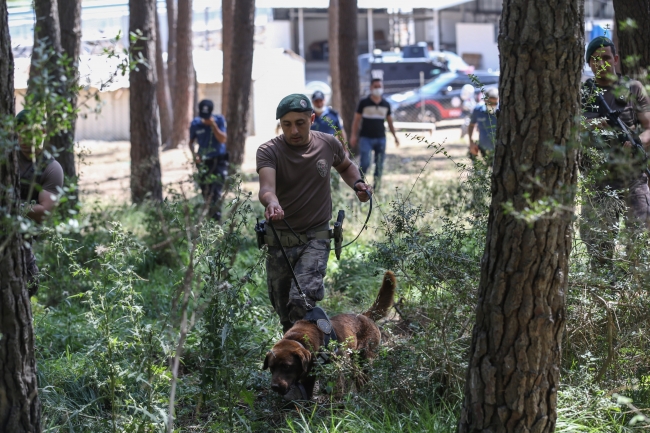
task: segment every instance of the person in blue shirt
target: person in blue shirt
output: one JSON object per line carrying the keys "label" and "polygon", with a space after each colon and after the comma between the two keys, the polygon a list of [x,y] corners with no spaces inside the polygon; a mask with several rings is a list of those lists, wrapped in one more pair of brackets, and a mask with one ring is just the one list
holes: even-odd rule
{"label": "person in blue shirt", "polygon": [[332,108],[325,105],[325,96],[323,92],[316,90],[312,96],[312,105],[316,115],[311,127],[311,130],[317,131],[332,135],[336,135],[337,132],[340,131],[342,140],[344,144],[347,139],[343,126],[343,123],[337,111]]}
{"label": "person in blue shirt", "polygon": [[[468,129],[468,133],[470,144],[470,154],[474,157],[479,155],[479,150],[484,159],[488,153],[492,153],[494,149],[494,141],[496,134],[497,119],[496,114],[499,101],[498,89],[492,88],[486,91],[486,99],[485,104],[477,105],[472,113]],[[479,139],[477,144],[473,137],[474,129],[478,124]]]}
{"label": "person in blue shirt", "polygon": [[[226,144],[227,139],[225,118],[221,115],[213,115],[214,103],[210,100],[204,99],[199,104],[199,116],[193,119],[190,126],[190,136],[189,147],[198,170],[198,182],[205,200],[211,207],[212,218],[220,222],[221,216],[221,195],[228,172],[228,154],[226,150]],[[198,142],[198,152],[195,151],[195,142]]]}

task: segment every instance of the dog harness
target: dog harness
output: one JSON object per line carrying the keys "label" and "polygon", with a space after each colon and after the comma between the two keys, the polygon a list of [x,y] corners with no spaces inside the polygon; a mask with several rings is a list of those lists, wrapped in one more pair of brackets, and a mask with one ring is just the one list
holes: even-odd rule
{"label": "dog harness", "polygon": [[[326,313],[321,307],[316,306],[308,311],[302,320],[305,320],[314,324],[323,332],[324,336],[323,346],[327,347],[332,339],[335,342],[337,347],[339,342],[338,337]],[[324,363],[329,362],[329,356],[324,351],[320,350],[318,354],[319,359]]]}

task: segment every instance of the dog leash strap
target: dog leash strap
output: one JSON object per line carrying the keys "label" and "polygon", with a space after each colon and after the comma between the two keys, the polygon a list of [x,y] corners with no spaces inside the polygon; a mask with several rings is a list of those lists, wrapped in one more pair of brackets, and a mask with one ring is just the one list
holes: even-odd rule
{"label": "dog leash strap", "polygon": [[274,237],[280,248],[283,255],[288,266],[291,271],[293,279],[296,285],[298,291],[300,295],[303,299],[305,303],[307,310],[311,310],[314,308],[308,302],[305,294],[302,290],[299,284],[297,277],[283,246],[271,220],[269,220],[268,223],[272,230]]}

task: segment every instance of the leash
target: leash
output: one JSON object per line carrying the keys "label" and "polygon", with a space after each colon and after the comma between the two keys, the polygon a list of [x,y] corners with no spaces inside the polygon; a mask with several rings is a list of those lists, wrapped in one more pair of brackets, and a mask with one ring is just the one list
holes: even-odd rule
{"label": "leash", "polygon": [[282,253],[288,266],[291,271],[293,279],[295,283],[299,293],[305,303],[307,310],[311,311],[314,307],[310,305],[307,301],[306,295],[302,290],[299,284],[297,277],[288,257],[285,250],[273,225],[272,221],[269,220],[268,223],[271,228],[276,241],[280,247]]}
{"label": "leash", "polygon": [[[369,197],[369,209],[364,223],[362,227],[355,238],[351,241],[345,244],[340,247],[342,249],[347,247],[355,243],[362,233],[366,228],[372,213],[373,205],[373,195],[370,191],[366,190],[358,190],[355,186],[354,190],[357,192],[363,191],[366,192]],[[307,244],[302,241],[297,233],[291,227],[285,219],[283,222],[291,232],[295,236],[299,243],[298,245],[306,246]],[[317,250],[328,251],[331,249],[329,248],[320,248],[313,246],[310,247]],[[276,235],[276,240],[279,244],[280,242]]]}

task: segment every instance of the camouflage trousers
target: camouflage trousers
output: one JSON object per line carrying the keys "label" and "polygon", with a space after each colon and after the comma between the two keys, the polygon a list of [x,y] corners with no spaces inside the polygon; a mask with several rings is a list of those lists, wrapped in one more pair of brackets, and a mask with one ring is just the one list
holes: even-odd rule
{"label": "camouflage trousers", "polygon": [[641,233],[650,231],[650,189],[647,183],[647,177],[644,175],[625,189],[618,190],[596,187],[593,196],[586,199],[582,205],[580,232],[581,237],[586,246],[592,261],[592,265],[610,265],[613,257],[617,238],[620,230],[620,217],[626,215],[625,225],[630,239],[627,246],[628,258],[634,262],[635,249],[644,245],[635,245]]}
{"label": "camouflage trousers", "polygon": [[[289,267],[279,247],[269,247],[266,263],[268,293],[272,306],[278,315],[285,330],[294,322],[301,319],[306,312],[305,300],[300,294],[293,278]],[[312,307],[324,297],[324,285],[323,280],[325,276],[329,254],[330,240],[314,240],[307,241],[307,244],[293,247],[285,247],[286,252],[308,304]]]}

